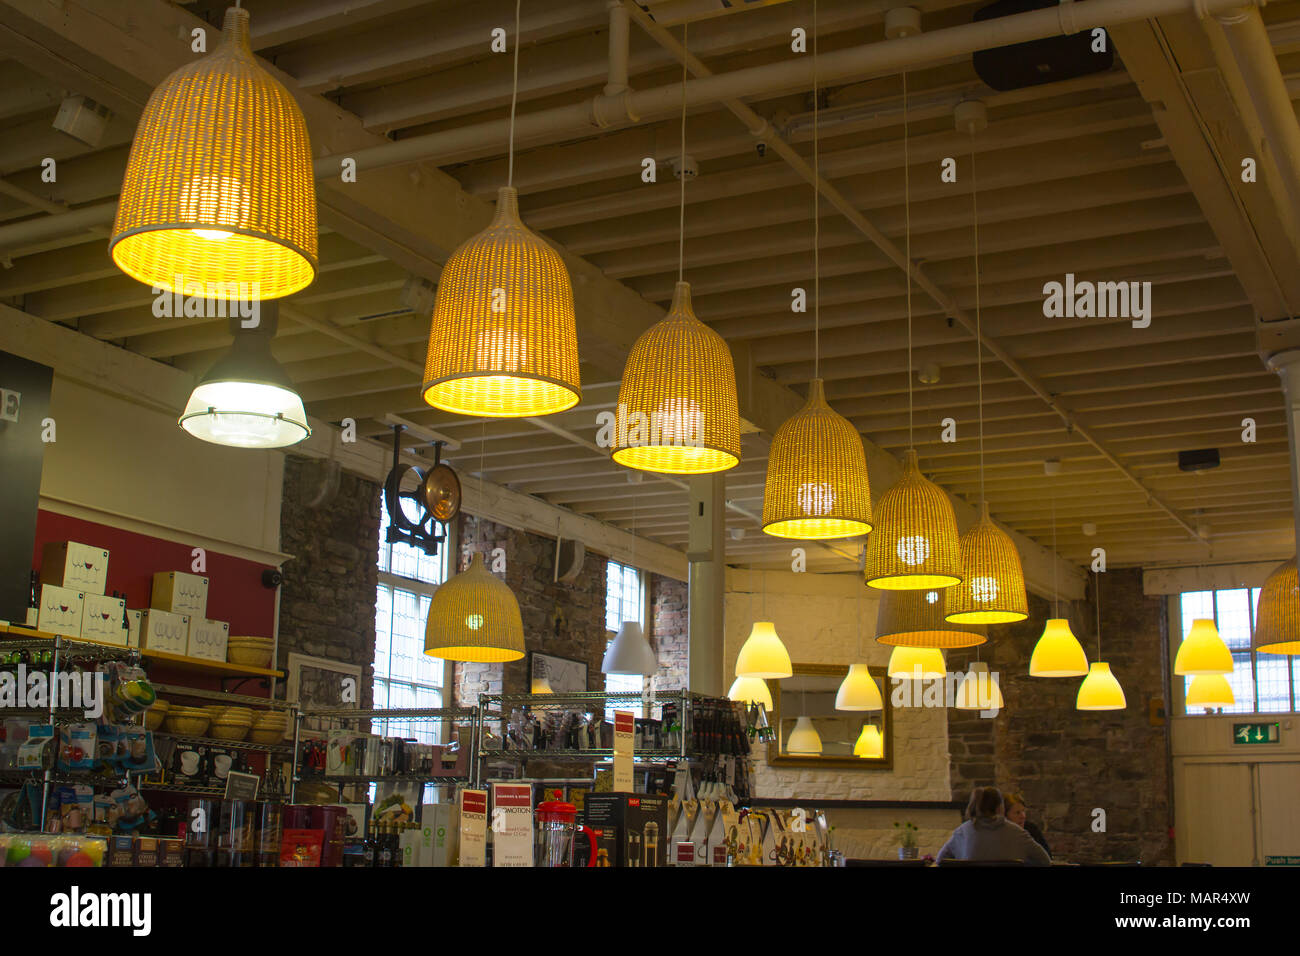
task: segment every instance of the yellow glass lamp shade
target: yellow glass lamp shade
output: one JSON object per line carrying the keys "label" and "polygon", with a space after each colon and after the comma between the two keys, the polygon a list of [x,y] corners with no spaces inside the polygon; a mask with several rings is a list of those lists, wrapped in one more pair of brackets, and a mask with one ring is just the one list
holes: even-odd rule
{"label": "yellow glass lamp shade", "polygon": [[791,659],[772,622],[756,622],[738,655],[735,672],[736,676],[764,679],[781,679],[791,677],[793,673]]}
{"label": "yellow glass lamp shade", "polygon": [[488,417],[528,417],[552,414],[573,407],[581,398],[578,352],[571,283],[561,255],[520,221],[516,190],[503,186],[499,190],[495,215],[488,227],[462,244],[448,260],[439,279],[428,344],[422,395],[427,404],[452,413]]}
{"label": "yellow glass lamp shade", "polygon": [[921,474],[915,449],[906,452],[903,476],[880,499],[875,510],[875,529],[868,539],[865,578],[869,586],[885,590],[937,589],[959,584],[963,578],[955,517],[951,504],[945,492]]}
{"label": "yellow glass lamp shade", "polygon": [[694,316],[689,283],[677,282],[670,311],[637,339],[627,360],[620,386],[617,427],[612,446],[612,458],[620,465],[642,471],[670,474],[702,474],[727,470],[740,463],[740,432],[734,363],[725,339]]}
{"label": "yellow glass lamp shade", "polygon": [[553,694],[554,692],[546,676],[532,678],[530,688],[530,694],[537,695]]}
{"label": "yellow glass lamp shade", "polygon": [[1300,654],[1300,583],[1298,583],[1296,557],[1292,558],[1281,565],[1269,576],[1260,592],[1256,613],[1256,622],[1252,645],[1255,652],[1294,655]]}
{"label": "yellow glass lamp shade", "polygon": [[888,677],[899,680],[912,679],[928,680],[946,677],[946,666],[941,648],[896,646],[891,653],[887,668]]}
{"label": "yellow glass lamp shade", "polygon": [[749,705],[761,704],[770,711],[773,706],[772,696],[766,681],[756,678],[736,677],[727,694],[729,700],[743,702]]}
{"label": "yellow glass lamp shade", "polygon": [[1088,661],[1081,645],[1070,629],[1069,622],[1064,619],[1049,619],[1032,653],[1029,670],[1030,676],[1041,677],[1068,677],[1083,676],[1089,673]]}
{"label": "yellow glass lamp shade", "polygon": [[493,663],[519,660],[525,656],[523,627],[518,602],[508,586],[487,571],[481,554],[475,554],[468,569],[453,577],[438,588],[431,600],[427,619],[424,652],[430,656],[456,661]]}
{"label": "yellow glass lamp shade", "polygon": [[1232,655],[1220,636],[1212,619],[1195,619],[1187,636],[1179,646],[1174,663],[1174,674],[1189,676],[1232,673],[1233,669]]}
{"label": "yellow glass lamp shade", "polygon": [[868,759],[873,758],[878,759],[883,757],[884,745],[883,738],[878,727],[873,724],[865,724],[855,743],[853,751],[854,756]]}
{"label": "yellow glass lamp shade", "polygon": [[1185,702],[1188,708],[1217,708],[1235,706],[1235,695],[1226,677],[1220,673],[1211,675],[1200,675],[1193,677],[1187,690]]}
{"label": "yellow glass lamp shade", "polygon": [[312,153],[305,121],[293,96],[257,62],[249,43],[249,13],[242,8],[227,9],[221,41],[210,54],[173,72],[154,90],[144,109],[131,148],[110,241],[110,254],[117,267],[146,285],[209,299],[275,299],[311,285],[317,270],[317,226]]}
{"label": "yellow glass lamp shade", "polygon": [[1107,662],[1093,662],[1081,685],[1076,700],[1076,710],[1089,711],[1121,710],[1126,708],[1126,700],[1123,690]]}
{"label": "yellow glass lamp shade", "polygon": [[776,537],[807,540],[828,540],[864,535],[872,530],[872,512],[866,460],[860,434],[850,422],[826,405],[822,379],[813,379],[805,406],[778,428],[768,455],[763,512],[763,532]]}
{"label": "yellow glass lamp shade", "polygon": [[811,756],[820,755],[823,751],[823,743],[809,716],[799,716],[786,742],[786,752],[792,755],[805,756]]}
{"label": "yellow glass lamp shade", "polygon": [[979,711],[1000,710],[1004,708],[1005,702],[996,676],[990,672],[987,662],[977,661],[971,663],[968,672],[961,678],[956,690],[956,705],[958,709]]}
{"label": "yellow glass lamp shade", "polygon": [[980,519],[961,536],[959,543],[964,581],[946,592],[947,608],[946,619],[951,622],[977,624],[1011,623],[1028,618],[1027,598],[1020,555],[1010,537],[990,519],[987,502],[983,502]]}
{"label": "yellow glass lamp shade", "polygon": [[838,689],[834,709],[842,711],[874,711],[883,709],[883,704],[879,688],[874,678],[870,675],[867,664],[853,664]]}
{"label": "yellow glass lamp shade", "polygon": [[883,645],[940,648],[955,648],[970,647],[985,643],[987,639],[985,631],[980,625],[951,623],[944,620],[945,606],[947,591],[941,590],[923,591],[886,591],[881,594],[877,615],[876,641]]}

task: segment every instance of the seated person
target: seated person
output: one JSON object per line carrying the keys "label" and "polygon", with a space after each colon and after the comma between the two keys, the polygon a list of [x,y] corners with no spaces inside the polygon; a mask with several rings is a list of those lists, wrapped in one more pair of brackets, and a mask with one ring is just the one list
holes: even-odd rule
{"label": "seated person", "polygon": [[1028,865],[1050,866],[1050,858],[1046,852],[1025,830],[1006,819],[1002,794],[996,787],[978,788],[973,792],[968,812],[972,817],[955,829],[936,857],[939,862],[946,859],[998,861],[1018,860]]}
{"label": "seated person", "polygon": [[1008,820],[1020,826],[1051,856],[1051,850],[1040,828],[1027,819],[1027,809],[1024,799],[1019,793],[1004,793],[1005,815]]}

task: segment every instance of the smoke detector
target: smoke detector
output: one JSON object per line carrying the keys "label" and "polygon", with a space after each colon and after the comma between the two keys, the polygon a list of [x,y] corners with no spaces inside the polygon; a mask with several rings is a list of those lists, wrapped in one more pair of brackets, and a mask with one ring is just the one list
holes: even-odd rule
{"label": "smoke detector", "polygon": [[919,10],[913,7],[899,7],[891,9],[886,12],[884,26],[886,39],[893,39],[902,38],[921,33],[921,15]]}

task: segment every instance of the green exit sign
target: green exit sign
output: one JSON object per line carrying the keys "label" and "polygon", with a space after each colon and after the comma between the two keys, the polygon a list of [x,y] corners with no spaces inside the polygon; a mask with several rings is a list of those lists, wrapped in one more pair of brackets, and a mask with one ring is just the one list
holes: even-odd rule
{"label": "green exit sign", "polygon": [[1271,723],[1233,723],[1233,743],[1240,745],[1275,744],[1280,742],[1280,723],[1275,722]]}
{"label": "green exit sign", "polygon": [[1290,855],[1271,855],[1265,857],[1265,866],[1300,866],[1300,856]]}

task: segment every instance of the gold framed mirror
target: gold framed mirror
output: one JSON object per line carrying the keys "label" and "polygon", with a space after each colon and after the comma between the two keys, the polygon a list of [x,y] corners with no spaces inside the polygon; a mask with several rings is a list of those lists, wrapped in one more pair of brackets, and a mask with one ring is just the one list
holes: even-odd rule
{"label": "gold framed mirror", "polygon": [[[890,703],[890,683],[884,667],[870,667],[869,672],[881,693],[882,711],[837,711],[835,705],[837,692],[849,669],[848,665],[804,664],[794,662],[792,678],[766,681],[774,702],[770,721],[775,736],[768,744],[768,765],[820,768],[891,770],[893,766],[892,710]],[[873,724],[879,731],[882,739],[881,756],[854,757],[854,748],[866,724]],[[807,746],[809,728],[816,732],[821,753],[789,750],[792,736],[797,747]]]}

